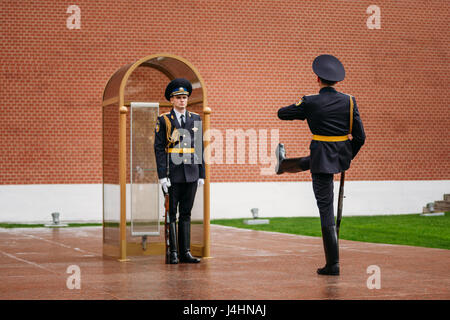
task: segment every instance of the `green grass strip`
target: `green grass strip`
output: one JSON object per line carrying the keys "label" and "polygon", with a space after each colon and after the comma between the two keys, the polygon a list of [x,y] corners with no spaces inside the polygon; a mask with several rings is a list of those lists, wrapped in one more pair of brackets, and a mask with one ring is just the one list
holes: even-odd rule
{"label": "green grass strip", "polygon": [[[361,216],[343,217],[341,222],[340,239],[375,243],[396,244],[435,248],[450,249],[450,212],[446,212],[445,216],[440,216],[428,217],[417,214],[388,215],[372,216]],[[211,223],[227,226],[257,230],[321,237],[321,231],[320,218],[298,217],[294,217],[282,218],[279,217],[275,218],[270,218],[270,223],[266,225],[247,225],[243,223],[243,219],[222,219],[212,220]]]}

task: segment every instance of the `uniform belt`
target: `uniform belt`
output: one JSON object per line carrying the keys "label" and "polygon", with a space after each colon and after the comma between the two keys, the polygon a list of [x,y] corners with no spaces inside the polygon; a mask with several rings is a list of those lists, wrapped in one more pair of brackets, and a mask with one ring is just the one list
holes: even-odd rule
{"label": "uniform belt", "polygon": [[345,141],[349,139],[348,136],[349,135],[339,136],[327,136],[317,135],[313,135],[313,140],[319,141],[334,142]]}
{"label": "uniform belt", "polygon": [[195,149],[193,148],[168,148],[167,151],[169,153],[194,153],[195,151]]}

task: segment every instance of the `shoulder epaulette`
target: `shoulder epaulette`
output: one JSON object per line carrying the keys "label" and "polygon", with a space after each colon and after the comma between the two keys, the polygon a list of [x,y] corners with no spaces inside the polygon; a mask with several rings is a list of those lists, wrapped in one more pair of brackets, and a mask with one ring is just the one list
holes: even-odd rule
{"label": "shoulder epaulette", "polygon": [[310,94],[312,95],[303,95],[299,102],[296,103],[296,106],[298,106],[304,102],[304,99],[311,96],[315,96],[315,94]]}

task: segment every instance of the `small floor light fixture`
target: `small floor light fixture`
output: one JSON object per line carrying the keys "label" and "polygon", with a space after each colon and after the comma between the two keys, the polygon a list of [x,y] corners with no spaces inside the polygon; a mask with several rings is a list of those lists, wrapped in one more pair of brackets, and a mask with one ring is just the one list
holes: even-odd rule
{"label": "small floor light fixture", "polygon": [[259,209],[257,208],[253,208],[250,210],[253,217],[253,219],[248,219],[243,221],[243,223],[248,225],[265,224],[269,224],[269,219],[259,219],[258,214],[259,216]]}
{"label": "small floor light fixture", "polygon": [[435,212],[434,203],[433,202],[427,203],[426,207],[428,212],[429,213],[423,213],[419,215],[423,216],[443,216],[446,214],[443,212]]}
{"label": "small floor light fixture", "polygon": [[68,224],[64,224],[60,223],[60,213],[58,212],[55,212],[51,213],[51,214],[53,222],[52,224],[45,224],[45,227],[64,227],[68,226]]}

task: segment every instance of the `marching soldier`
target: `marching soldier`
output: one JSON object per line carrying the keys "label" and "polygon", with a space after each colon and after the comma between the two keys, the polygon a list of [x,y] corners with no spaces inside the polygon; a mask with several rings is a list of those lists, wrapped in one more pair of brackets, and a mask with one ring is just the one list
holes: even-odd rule
{"label": "marching soldier", "polygon": [[342,172],[349,168],[351,162],[365,142],[365,135],[362,123],[354,97],[337,91],[333,86],[338,82],[343,80],[345,76],[345,71],[341,62],[335,57],[331,55],[321,55],[315,58],[312,66],[320,89],[319,94],[303,96],[299,102],[282,108],[278,110],[278,117],[282,120],[306,120],[313,135],[310,147],[310,156],[298,158],[286,158],[284,147],[281,143],[276,150],[277,160],[276,174],[281,174],[285,172],[297,172],[311,170],[313,189],[320,215],[323,241],[326,260],[326,266],[317,270],[317,274],[328,275],[339,275],[340,271],[339,262],[339,253],[333,205],[333,180],[334,174]]}
{"label": "marching soldier", "polygon": [[[159,181],[164,191],[169,194],[169,230],[170,264],[185,263],[199,263],[200,259],[194,258],[190,251],[190,239],[191,213],[198,185],[203,185],[205,177],[205,171],[203,153],[203,139],[200,115],[186,110],[188,99],[192,91],[192,84],[184,78],[177,78],[170,82],[166,88],[165,93],[166,99],[171,102],[173,107],[171,111],[158,117],[155,130],[155,140],[154,145]],[[179,212],[178,233],[179,255],[177,248],[177,235],[176,220],[177,208]]]}

